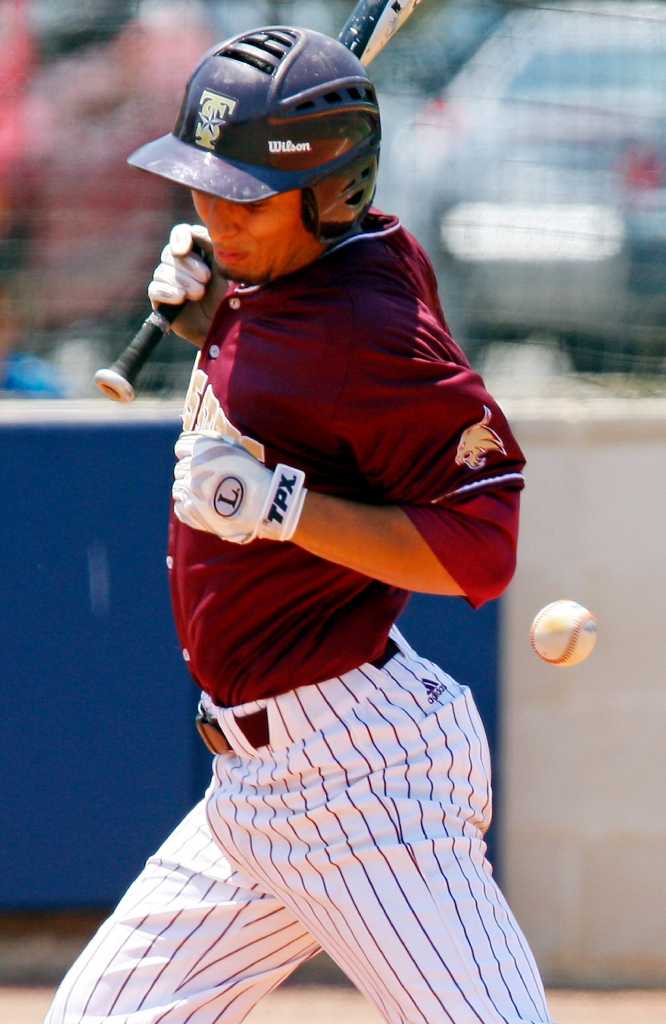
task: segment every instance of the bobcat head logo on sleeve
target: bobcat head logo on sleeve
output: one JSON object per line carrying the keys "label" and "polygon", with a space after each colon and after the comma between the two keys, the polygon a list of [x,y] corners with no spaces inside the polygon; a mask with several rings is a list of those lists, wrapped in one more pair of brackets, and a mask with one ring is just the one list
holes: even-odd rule
{"label": "bobcat head logo on sleeve", "polygon": [[463,431],[458,446],[455,461],[457,465],[465,465],[471,469],[480,469],[485,466],[487,459],[487,453],[494,451],[506,455],[506,450],[500,437],[489,425],[492,415],[491,410],[484,405],[482,419]]}

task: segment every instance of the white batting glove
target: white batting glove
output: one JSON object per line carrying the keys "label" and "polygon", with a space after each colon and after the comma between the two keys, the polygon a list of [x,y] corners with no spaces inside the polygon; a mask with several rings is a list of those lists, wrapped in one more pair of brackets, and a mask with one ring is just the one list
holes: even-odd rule
{"label": "white batting glove", "polygon": [[212,255],[212,243],[206,228],[201,225],[177,224],[171,231],[169,241],[161,253],[161,261],[154,272],[153,279],[148,288],[148,294],[153,308],[162,303],[173,305],[186,304],[171,325],[172,331],[199,347],[203,344],[217,310],[228,288],[228,282],[223,278],[215,264],[211,268],[191,249],[196,244]]}
{"label": "white batting glove", "polygon": [[148,288],[148,295],[154,309],[160,303],[180,305],[187,301],[198,301],[203,298],[207,285],[211,278],[211,270],[203,260],[190,250],[197,243],[203,243],[210,249],[211,241],[207,229],[201,225],[177,224],[171,229],[169,241],[162,251],[159,264],[156,268]]}
{"label": "white batting glove", "polygon": [[222,539],[236,543],[247,543],[258,537],[279,541],[289,541],[296,530],[307,492],[304,472],[282,464],[271,470],[243,449],[230,443],[217,434],[209,432],[183,432],[174,447],[177,459],[172,490],[175,516],[182,522],[192,528],[215,534]]}

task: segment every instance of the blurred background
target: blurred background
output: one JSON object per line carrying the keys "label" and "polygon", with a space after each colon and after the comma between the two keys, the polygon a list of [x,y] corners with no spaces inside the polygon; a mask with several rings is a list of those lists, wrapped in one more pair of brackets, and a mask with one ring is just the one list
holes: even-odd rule
{"label": "blurred background", "polygon": [[[663,537],[666,472],[666,4],[638,2],[424,0],[414,17],[370,68],[382,104],[384,137],[377,205],[400,216],[432,256],[451,329],[505,407],[529,459],[517,575],[506,597],[475,613],[447,599],[414,598],[402,625],[410,640],[475,689],[495,761],[496,814],[489,841],[493,863],[550,986],[666,990],[666,801],[666,661],[661,644],[666,553]],[[144,371],[134,407],[109,404],[92,386],[94,370],[113,361],[147,312],[146,287],[173,222],[193,217],[188,193],[125,165],[132,149],[172,128],[186,79],[201,54],[216,40],[265,23],[301,24],[336,35],[355,4],[346,0],[0,0],[0,493],[9,497],[0,532],[4,714],[0,718],[0,985],[24,980],[53,984],[160,840],[202,791],[210,766],[190,727],[195,695],[173,632],[163,565],[167,504],[180,405],[192,367],[192,349],[168,339]],[[574,598],[597,612],[601,625],[598,649],[585,665],[562,671],[538,663],[526,640],[537,609],[557,598]],[[666,1002],[616,1016],[607,1002],[600,1017],[560,1013],[560,1023],[666,1020]]]}
{"label": "blurred background", "polygon": [[[661,389],[666,346],[666,11],[660,3],[509,3],[492,0],[426,1],[371,69],[383,105],[384,141],[377,205],[397,213],[426,246],[435,264],[450,326],[474,363],[494,378],[503,372],[518,391],[649,392]],[[138,144],[172,128],[185,81],[198,56],[215,40],[264,22],[301,23],[335,35],[354,5],[344,0],[0,0],[1,97],[0,149],[0,392],[91,397],[91,374],[115,356],[145,313],[145,288],[173,219],[192,216],[187,193],[127,167],[125,158]],[[170,340],[143,374],[143,394],[177,394],[188,379],[190,352]]]}

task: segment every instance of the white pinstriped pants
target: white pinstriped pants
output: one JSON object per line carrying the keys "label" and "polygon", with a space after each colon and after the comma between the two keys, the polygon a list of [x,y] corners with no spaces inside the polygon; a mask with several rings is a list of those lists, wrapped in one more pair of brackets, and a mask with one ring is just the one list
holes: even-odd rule
{"label": "white pinstriped pants", "polygon": [[154,856],[62,981],[45,1024],[235,1024],[303,962],[324,949],[391,1024],[539,1024],[550,1021],[540,977],[527,943],[492,878],[482,838],[491,816],[489,757],[484,731],[469,690],[423,659],[394,631],[402,651],[379,670],[366,664],[342,677],[266,700],[272,745],[254,751],[238,728],[233,716],[257,710],[259,703],[218,711],[219,722],[236,750],[214,758],[214,778],[203,802],[194,808]]}

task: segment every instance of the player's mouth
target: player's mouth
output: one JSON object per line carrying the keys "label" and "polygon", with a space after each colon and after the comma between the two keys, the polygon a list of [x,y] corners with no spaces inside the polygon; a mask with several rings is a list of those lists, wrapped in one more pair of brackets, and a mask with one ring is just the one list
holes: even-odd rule
{"label": "player's mouth", "polygon": [[234,264],[243,260],[244,256],[243,252],[223,249],[218,246],[214,246],[214,254],[217,262],[221,264]]}

